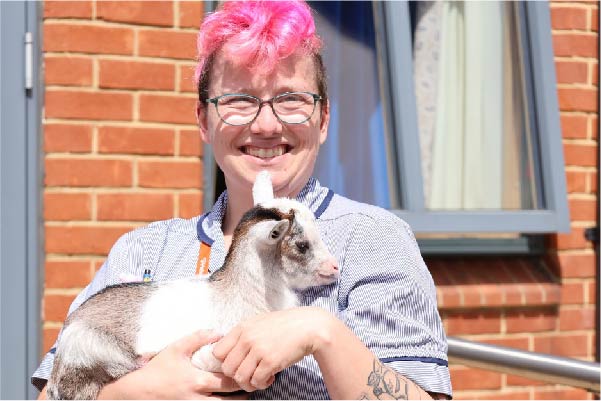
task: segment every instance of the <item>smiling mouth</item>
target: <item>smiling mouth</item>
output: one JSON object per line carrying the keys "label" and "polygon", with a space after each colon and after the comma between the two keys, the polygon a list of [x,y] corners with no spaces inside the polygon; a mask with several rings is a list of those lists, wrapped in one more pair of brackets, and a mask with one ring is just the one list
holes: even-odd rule
{"label": "smiling mouth", "polygon": [[261,148],[253,146],[245,146],[241,147],[242,153],[255,157],[263,159],[268,159],[283,155],[284,154],[289,152],[291,148],[290,146],[284,144],[269,148]]}

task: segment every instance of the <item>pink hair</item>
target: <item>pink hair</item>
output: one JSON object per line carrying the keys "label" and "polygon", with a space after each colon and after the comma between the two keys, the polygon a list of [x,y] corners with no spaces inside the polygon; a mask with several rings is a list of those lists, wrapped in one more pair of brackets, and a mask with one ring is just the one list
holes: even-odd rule
{"label": "pink hair", "polygon": [[198,83],[206,63],[215,52],[221,49],[233,59],[257,72],[268,72],[273,70],[279,60],[283,59],[300,50],[306,54],[317,54],[321,46],[321,42],[315,32],[315,26],[310,7],[303,1],[225,1],[219,10],[207,16],[201,26],[197,41],[198,53],[198,64],[195,71],[195,82]]}

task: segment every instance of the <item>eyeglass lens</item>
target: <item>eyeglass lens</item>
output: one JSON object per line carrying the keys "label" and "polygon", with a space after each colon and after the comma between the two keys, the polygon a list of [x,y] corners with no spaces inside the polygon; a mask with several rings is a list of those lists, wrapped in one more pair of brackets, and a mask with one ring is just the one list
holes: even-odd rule
{"label": "eyeglass lens", "polygon": [[[277,96],[272,100],[273,106],[273,110],[278,118],[285,123],[294,124],[298,124],[307,121],[312,115],[314,111],[316,102],[312,94],[299,92],[301,93],[288,93]],[[255,119],[259,112],[260,100],[251,96],[243,95],[224,95],[218,99],[217,106],[217,111],[225,123],[233,125],[244,125],[249,123]]]}

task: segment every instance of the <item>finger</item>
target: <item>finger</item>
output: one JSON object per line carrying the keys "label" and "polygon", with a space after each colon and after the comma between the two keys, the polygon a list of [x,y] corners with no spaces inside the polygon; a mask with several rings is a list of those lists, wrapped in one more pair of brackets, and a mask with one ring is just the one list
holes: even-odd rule
{"label": "finger", "polygon": [[241,387],[236,383],[234,379],[225,375],[221,373],[217,373],[200,371],[199,381],[199,391],[203,392],[207,392],[214,393],[219,392],[228,393],[241,390]]}
{"label": "finger", "polygon": [[202,330],[193,333],[180,339],[173,343],[170,347],[175,350],[179,353],[189,357],[197,350],[201,347],[208,344],[218,341],[221,337],[220,335],[208,330]]}
{"label": "finger", "polygon": [[223,373],[230,377],[234,377],[240,366],[249,353],[250,351],[250,347],[242,341],[238,341],[238,342],[229,352],[226,356],[222,363],[222,369]]}
{"label": "finger", "polygon": [[259,362],[257,356],[253,352],[249,352],[248,354],[240,364],[237,371],[234,375],[234,379],[245,391],[252,392],[257,390],[257,388],[251,384],[251,379]]}
{"label": "finger", "polygon": [[273,384],[275,380],[275,373],[277,373],[275,368],[262,359],[256,368],[251,378],[250,382],[252,386],[258,389],[265,389]]}
{"label": "finger", "polygon": [[213,355],[220,361],[224,361],[225,357],[230,353],[232,349],[238,342],[239,338],[241,334],[241,329],[237,326],[221,339],[216,344],[213,351]]}

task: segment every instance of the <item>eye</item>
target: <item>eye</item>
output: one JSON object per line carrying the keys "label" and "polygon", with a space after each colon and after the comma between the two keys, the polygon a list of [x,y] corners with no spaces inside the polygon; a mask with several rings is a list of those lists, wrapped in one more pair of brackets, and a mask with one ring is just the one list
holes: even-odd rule
{"label": "eye", "polygon": [[305,254],[306,252],[310,247],[309,242],[307,241],[297,241],[295,244],[298,250],[301,254]]}

